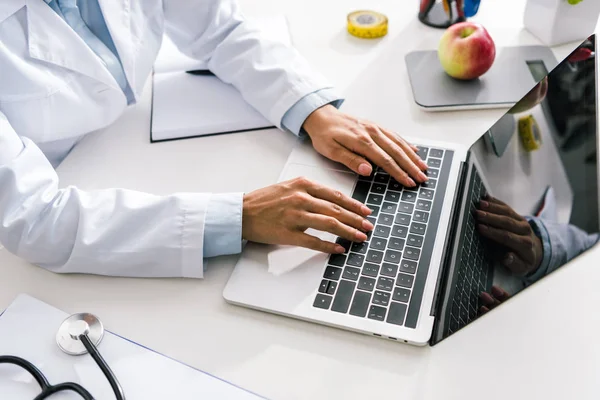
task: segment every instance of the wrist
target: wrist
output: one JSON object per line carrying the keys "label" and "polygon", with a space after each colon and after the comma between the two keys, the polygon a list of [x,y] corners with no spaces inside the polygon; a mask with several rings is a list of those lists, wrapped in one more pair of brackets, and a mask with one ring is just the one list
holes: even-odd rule
{"label": "wrist", "polygon": [[302,127],[306,133],[310,136],[321,129],[325,122],[331,114],[338,111],[337,108],[330,104],[326,104],[312,112],[306,119]]}

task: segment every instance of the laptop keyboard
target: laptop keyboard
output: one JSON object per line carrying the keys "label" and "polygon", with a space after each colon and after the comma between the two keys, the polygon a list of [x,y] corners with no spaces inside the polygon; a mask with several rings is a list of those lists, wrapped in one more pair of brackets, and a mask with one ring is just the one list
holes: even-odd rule
{"label": "laptop keyboard", "polygon": [[452,333],[477,318],[479,306],[479,296],[482,291],[488,291],[491,284],[493,266],[487,256],[484,243],[476,229],[475,213],[479,200],[487,194],[485,187],[476,168],[473,166],[470,183],[470,192],[468,200],[469,208],[465,216],[466,220],[464,233],[454,285],[454,292],[450,301],[451,307],[449,325],[449,333]]}
{"label": "laptop keyboard", "polygon": [[[423,286],[429,264],[430,254],[439,216],[439,210],[432,219],[432,208],[443,201],[448,172],[440,169],[444,165],[451,166],[452,151],[421,147],[418,153],[429,166],[427,173],[429,180],[415,188],[406,188],[379,168],[369,177],[359,177],[352,197],[366,204],[373,212],[368,218],[376,228],[368,234],[368,241],[363,243],[352,243],[339,237],[337,242],[347,250],[344,254],[334,254],[329,257],[313,306],[318,308],[397,325],[404,325],[407,318],[407,309],[415,302],[417,309],[420,305],[423,287],[419,286],[418,299],[413,299],[417,274],[420,268],[424,268]],[[431,242],[425,258],[422,252],[427,241]],[[442,192],[441,196],[435,197],[438,190]],[[436,209],[441,209],[441,203],[437,205]],[[445,159],[445,153],[450,153]]]}

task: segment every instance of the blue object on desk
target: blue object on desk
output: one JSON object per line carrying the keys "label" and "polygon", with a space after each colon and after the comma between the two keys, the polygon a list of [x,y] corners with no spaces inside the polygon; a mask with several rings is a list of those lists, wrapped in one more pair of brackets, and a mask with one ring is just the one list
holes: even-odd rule
{"label": "blue object on desk", "polygon": [[478,11],[478,9],[480,4],[480,0],[464,0],[464,13],[466,18],[473,17]]}

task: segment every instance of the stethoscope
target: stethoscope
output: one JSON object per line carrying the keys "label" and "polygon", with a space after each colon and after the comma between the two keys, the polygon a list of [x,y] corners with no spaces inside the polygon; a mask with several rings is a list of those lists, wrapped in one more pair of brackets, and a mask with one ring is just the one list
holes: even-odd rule
{"label": "stethoscope", "polygon": [[[107,379],[115,394],[117,400],[125,400],[123,389],[110,368],[97,349],[104,335],[104,327],[100,320],[94,315],[87,313],[81,313],[72,315],[63,321],[56,335],[56,341],[59,348],[67,354],[74,356],[83,355],[89,353],[103,373]],[[89,391],[77,383],[69,382],[51,385],[41,371],[30,362],[22,358],[14,356],[0,356],[0,364],[12,364],[20,367],[29,372],[41,387],[42,391],[34,400],[43,400],[58,392],[71,391],[77,393],[85,400],[95,400]]]}

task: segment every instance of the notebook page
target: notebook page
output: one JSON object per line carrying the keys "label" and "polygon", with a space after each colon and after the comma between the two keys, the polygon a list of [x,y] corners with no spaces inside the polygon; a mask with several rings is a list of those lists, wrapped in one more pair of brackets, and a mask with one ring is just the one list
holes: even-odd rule
{"label": "notebook page", "polygon": [[[70,381],[81,384],[97,399],[113,399],[114,395],[105,377],[89,355],[70,356],[62,352],[56,344],[55,336],[59,326],[68,315],[61,311],[27,295],[20,295],[0,317],[0,355],[11,355],[21,357],[33,363],[47,378],[53,384]],[[99,350],[122,385],[126,398],[131,399],[159,400],[170,399],[186,400],[209,399],[236,400],[255,400],[261,397],[152,351],[106,331],[104,338],[99,346]],[[0,365],[0,398],[15,400],[30,400],[40,393],[39,387],[30,375],[18,367],[10,365]],[[60,393],[52,396],[52,400],[81,400],[76,394]]]}

